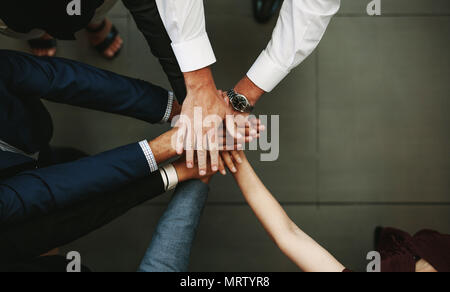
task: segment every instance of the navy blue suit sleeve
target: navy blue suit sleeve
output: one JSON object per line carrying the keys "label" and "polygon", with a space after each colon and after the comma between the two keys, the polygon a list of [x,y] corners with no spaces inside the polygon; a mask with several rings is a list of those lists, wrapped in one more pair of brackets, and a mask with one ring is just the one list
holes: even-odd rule
{"label": "navy blue suit sleeve", "polygon": [[[104,193],[115,190],[141,178],[147,177],[151,174],[147,161],[140,147],[137,143],[73,162],[25,172],[0,182],[0,225],[15,222],[39,215],[46,214],[57,209],[63,208],[72,204],[88,198],[93,195]],[[160,176],[158,171],[151,175]]]}
{"label": "navy blue suit sleeve", "polygon": [[111,113],[115,113],[154,123],[161,121],[165,114],[168,102],[168,91],[160,87],[147,82],[122,76],[74,61],[58,58],[45,58],[32,56],[24,53],[5,50],[0,50],[0,80],[4,81],[11,93],[19,98],[40,98],[52,101]]}

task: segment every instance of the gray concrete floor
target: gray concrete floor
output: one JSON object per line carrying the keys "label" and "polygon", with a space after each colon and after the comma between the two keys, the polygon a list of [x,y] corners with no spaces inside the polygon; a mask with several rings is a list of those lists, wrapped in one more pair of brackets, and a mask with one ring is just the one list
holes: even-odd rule
{"label": "gray concrete floor", "polygon": [[[450,54],[450,4],[448,0],[383,0],[383,17],[367,17],[365,7],[370,0],[343,0],[341,12],[332,22],[317,51],[297,69],[271,94],[266,95],[258,106],[258,114],[281,114],[281,152],[278,162],[258,162],[257,153],[250,154],[257,172],[299,226],[320,242],[350,269],[364,270],[366,253],[372,249],[372,234],[376,225],[392,226],[415,232],[423,228],[431,228],[450,234]],[[297,271],[296,267],[286,259],[266,235],[249,209],[231,178],[216,178],[193,252],[191,271]],[[219,87],[228,88],[241,78],[270,38],[274,23],[259,25],[252,20],[250,1],[234,0],[208,0],[206,4],[208,30],[219,61],[213,69]],[[133,210],[113,223],[65,248],[80,251],[84,262],[96,271],[134,271],[150,240],[157,221],[170,197],[166,195]],[[73,145],[93,154],[121,145],[156,136],[168,128],[163,126],[151,126],[131,119],[61,105],[47,104],[57,125],[53,145]],[[157,61],[152,57],[142,36],[122,5],[118,5],[110,15],[125,40],[123,54],[113,62],[102,60],[88,45],[82,32],[78,42],[60,42],[58,56],[72,58],[126,75],[144,79],[167,87],[168,83]],[[0,37],[0,48],[27,50],[25,43]],[[230,35],[239,45],[230,47]]]}

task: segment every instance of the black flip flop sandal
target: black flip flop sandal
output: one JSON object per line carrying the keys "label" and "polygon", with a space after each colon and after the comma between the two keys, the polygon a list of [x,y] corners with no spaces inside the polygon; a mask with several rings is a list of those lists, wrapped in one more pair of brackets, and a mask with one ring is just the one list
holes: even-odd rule
{"label": "black flip flop sandal", "polygon": [[28,41],[28,43],[31,49],[56,49],[57,47],[57,40],[52,38],[53,39],[33,39]]}
{"label": "black flip flop sandal", "polygon": [[[104,40],[104,41],[94,47],[102,56],[108,59],[115,59],[120,53],[122,49],[121,47],[112,57],[107,57],[104,53],[114,42],[119,33],[117,29],[113,24],[110,31],[108,34]],[[93,29],[86,27],[86,31],[93,34],[98,33],[104,29],[106,25],[106,20],[102,22],[102,24],[98,27],[99,28]]]}

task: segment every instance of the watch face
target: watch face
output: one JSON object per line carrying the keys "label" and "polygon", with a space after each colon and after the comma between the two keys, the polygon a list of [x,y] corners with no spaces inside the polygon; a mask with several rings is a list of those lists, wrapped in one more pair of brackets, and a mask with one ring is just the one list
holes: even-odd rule
{"label": "watch face", "polygon": [[248,111],[249,105],[249,104],[247,100],[244,96],[240,95],[236,95],[233,99],[233,101],[232,101],[234,109],[238,111],[243,113]]}

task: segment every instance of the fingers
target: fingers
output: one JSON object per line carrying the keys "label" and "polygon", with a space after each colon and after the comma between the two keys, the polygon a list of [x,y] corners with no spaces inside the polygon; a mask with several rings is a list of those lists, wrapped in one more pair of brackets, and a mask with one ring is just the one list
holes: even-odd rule
{"label": "fingers", "polygon": [[199,131],[197,134],[196,142],[197,155],[199,171],[199,175],[202,176],[206,175],[207,171],[207,155],[206,144],[204,140],[205,137],[205,141],[206,139],[206,135],[204,136]]}
{"label": "fingers", "polygon": [[237,171],[237,169],[233,161],[231,154],[228,152],[222,152],[222,157],[224,162],[227,167],[232,173],[236,173]]}
{"label": "fingers", "polygon": [[243,164],[241,163],[243,162],[241,157],[240,156],[239,152],[235,151],[231,151],[232,156],[236,162],[237,161],[239,164]]}
{"label": "fingers", "polygon": [[[244,163],[241,155],[244,155],[242,151],[231,151],[229,152],[222,152],[221,154],[223,161],[224,165],[233,173],[236,173],[237,171],[237,166],[236,168],[237,163],[240,164]],[[221,170],[222,174],[225,174],[222,172]]]}
{"label": "fingers", "polygon": [[219,153],[218,136],[217,138],[218,133],[217,129],[213,127],[208,133],[208,147],[210,155],[211,164],[211,168],[213,172],[217,171],[219,167]]}
{"label": "fingers", "polygon": [[221,174],[225,176],[227,174],[226,172],[225,165],[222,158],[219,155],[219,170]]}
{"label": "fingers", "polygon": [[185,123],[181,122],[180,124],[179,122],[179,128],[177,132],[176,149],[177,154],[180,155],[184,152],[185,140],[186,136],[187,126]]}
{"label": "fingers", "polygon": [[234,116],[227,116],[225,121],[226,125],[227,132],[235,139],[241,139],[245,137],[241,134],[236,126],[235,119],[232,117]]}

